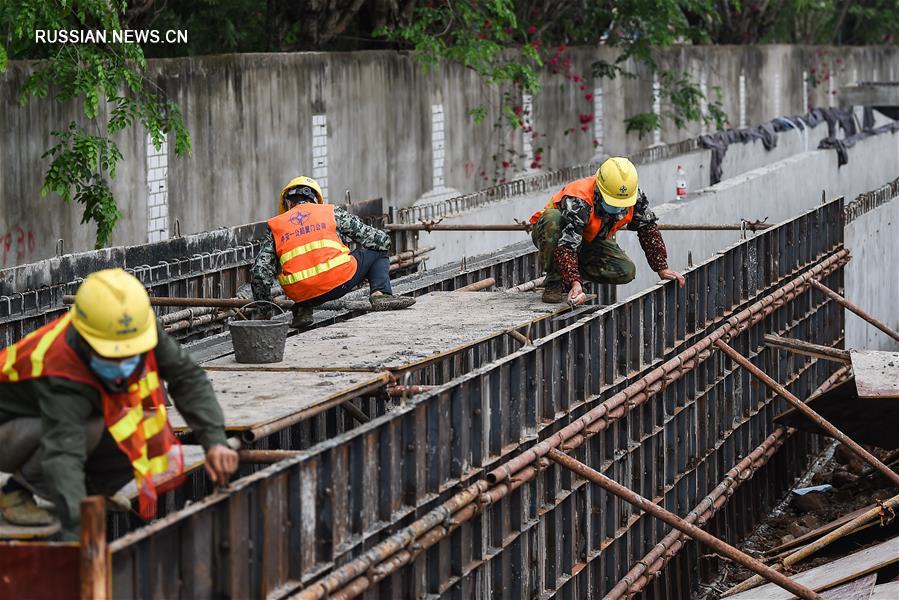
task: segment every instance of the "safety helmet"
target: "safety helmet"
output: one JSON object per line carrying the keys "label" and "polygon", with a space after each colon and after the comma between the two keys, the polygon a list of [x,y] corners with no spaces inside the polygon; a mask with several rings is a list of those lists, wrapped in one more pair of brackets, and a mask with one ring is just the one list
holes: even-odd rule
{"label": "safety helmet", "polygon": [[301,176],[293,179],[282,189],[279,198],[279,207],[278,205],[279,215],[287,211],[284,202],[285,198],[290,190],[300,187],[307,187],[314,191],[317,204],[323,204],[324,200],[321,188],[315,180],[306,176]]}
{"label": "safety helmet", "polygon": [[155,314],[151,307],[147,291],[137,278],[120,268],[112,268],[91,273],[78,288],[71,311],[72,325],[98,356],[109,358],[124,358],[147,352],[157,345],[157,326]]}
{"label": "safety helmet", "polygon": [[638,176],[636,168],[629,159],[622,157],[611,157],[601,164],[595,175],[597,187],[606,203],[612,206],[623,208],[634,206],[637,200],[638,190]]}

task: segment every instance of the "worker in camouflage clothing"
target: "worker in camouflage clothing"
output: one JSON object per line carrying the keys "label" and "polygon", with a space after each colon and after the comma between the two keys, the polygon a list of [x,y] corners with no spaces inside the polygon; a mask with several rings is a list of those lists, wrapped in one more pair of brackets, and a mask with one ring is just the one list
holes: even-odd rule
{"label": "worker in camouflage clothing", "polygon": [[[320,186],[310,177],[296,177],[285,186],[279,197],[279,215],[268,221],[269,229],[251,271],[251,288],[255,300],[271,301],[271,290],[276,278],[287,296],[294,301],[292,327],[301,328],[312,324],[313,306],[343,297],[367,279],[369,283],[371,310],[394,310],[408,307],[415,303],[415,299],[393,295],[389,277],[389,238],[386,233],[363,223],[357,216],[349,214],[345,209],[325,204]],[[358,246],[351,252],[346,245],[354,241]]]}
{"label": "worker in camouflage clothing", "polygon": [[595,175],[569,183],[553,196],[547,205],[531,217],[532,239],[537,248],[541,267],[545,272],[543,302],[581,304],[587,300],[582,287],[583,278],[599,283],[619,285],[633,281],[637,267],[615,242],[615,234],[622,228],[637,232],[639,241],[650,266],[662,279],[675,280],[681,287],[686,282],[681,274],[668,268],[666,248],[657,224],[657,217],[650,208],[646,196],[639,189],[636,168],[627,158],[613,157],[603,162]]}

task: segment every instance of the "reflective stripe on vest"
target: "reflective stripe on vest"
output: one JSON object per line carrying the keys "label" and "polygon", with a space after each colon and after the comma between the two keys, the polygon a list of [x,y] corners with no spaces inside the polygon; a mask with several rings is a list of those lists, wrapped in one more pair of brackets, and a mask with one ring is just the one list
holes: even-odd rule
{"label": "reflective stripe on vest", "polygon": [[287,275],[279,275],[278,278],[280,285],[290,285],[315,276],[328,271],[334,268],[350,261],[351,257],[346,253],[325,262],[303,270]]}
{"label": "reflective stripe on vest", "polygon": [[293,258],[307,253],[317,249],[328,248],[332,248],[337,250],[344,254],[349,254],[349,249],[342,244],[328,239],[314,241],[292,249],[279,257],[280,264],[283,265]]}
{"label": "reflective stripe on vest", "polygon": [[51,345],[67,326],[71,320],[71,312],[67,312],[65,316],[61,318],[53,328],[41,338],[37,346],[31,355],[32,372],[31,376],[34,378],[40,377],[44,369],[44,359],[48,349]]}

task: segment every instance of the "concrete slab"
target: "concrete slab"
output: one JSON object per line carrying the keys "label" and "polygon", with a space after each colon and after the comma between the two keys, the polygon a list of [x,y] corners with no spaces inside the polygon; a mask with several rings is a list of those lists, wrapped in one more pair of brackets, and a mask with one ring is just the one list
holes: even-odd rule
{"label": "concrete slab", "polygon": [[204,363],[209,372],[223,371],[263,372],[268,371],[341,371],[395,369],[403,368],[479,342],[511,328],[516,328],[568,309],[566,305],[550,305],[542,303],[539,294],[492,292],[434,292],[417,298],[417,304],[406,310],[369,313],[349,321],[301,333],[288,339],[283,361],[264,365],[239,364],[231,355]]}
{"label": "concrete slab", "polygon": [[[287,416],[303,412],[314,414],[356,395],[364,388],[388,383],[389,376],[385,373],[351,372],[296,372],[210,371],[208,374],[225,417],[225,429],[231,431],[242,431],[259,427]],[[186,431],[188,427],[184,419],[173,407],[170,411],[170,422],[176,431]]]}
{"label": "concrete slab", "polygon": [[899,398],[899,352],[873,351],[850,351],[851,362],[859,398]]}

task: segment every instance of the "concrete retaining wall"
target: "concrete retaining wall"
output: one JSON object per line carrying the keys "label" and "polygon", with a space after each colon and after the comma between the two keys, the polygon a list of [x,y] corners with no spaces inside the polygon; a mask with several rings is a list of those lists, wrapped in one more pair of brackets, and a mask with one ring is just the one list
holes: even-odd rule
{"label": "concrete retaining wall", "polygon": [[[175,158],[171,143],[160,157],[147,148],[145,131],[127,131],[118,141],[125,158],[113,187],[126,216],[114,234],[113,244],[135,244],[167,237],[177,219],[184,234],[259,220],[270,216],[278,189],[291,177],[303,171],[326,180],[330,199],[338,202],[349,187],[356,197],[384,197],[388,205],[402,208],[431,193],[448,187],[466,193],[484,187],[481,170],[490,170],[497,143],[493,114],[477,126],[468,112],[495,99],[496,91],[485,90],[470,71],[451,65],[425,73],[408,54],[383,52],[209,56],[197,58],[151,61],[151,76],[180,104],[193,139],[194,154],[189,158]],[[41,199],[38,191],[48,163],[40,156],[51,143],[49,131],[63,128],[78,115],[78,108],[36,100],[21,108],[16,99],[30,65],[13,62],[0,78],[0,97],[6,110],[0,112],[0,243],[0,268],[54,255],[56,240],[63,237],[67,251],[90,249],[94,237],[92,228],[79,225],[80,208],[63,206],[56,197]],[[555,74],[544,77],[545,90],[533,99],[533,125],[539,136],[530,148],[542,147],[544,169],[583,163],[600,152],[627,153],[655,142],[669,143],[700,133],[699,125],[681,131],[668,124],[657,134],[642,138],[624,132],[623,118],[651,108],[652,82],[644,71],[631,64],[626,67],[645,76],[637,80],[593,81],[587,69],[596,57],[614,58],[605,50],[573,49],[576,71],[587,76],[584,90]],[[732,125],[759,123],[780,114],[804,113],[808,105],[828,105],[835,101],[827,86],[803,86],[803,74],[838,55],[830,49],[778,46],[742,47],[676,47],[658,53],[664,69],[687,69],[710,90],[719,86]],[[839,48],[840,65],[835,70],[836,86],[854,79],[891,78],[899,65],[897,48]],[[602,112],[586,132],[564,133],[595,107],[585,94],[602,91]],[[520,134],[506,141],[520,152],[525,149]],[[594,149],[594,137],[603,144]]]}

